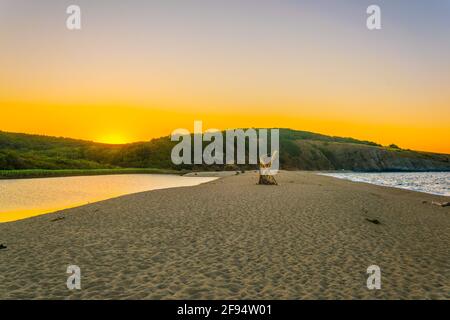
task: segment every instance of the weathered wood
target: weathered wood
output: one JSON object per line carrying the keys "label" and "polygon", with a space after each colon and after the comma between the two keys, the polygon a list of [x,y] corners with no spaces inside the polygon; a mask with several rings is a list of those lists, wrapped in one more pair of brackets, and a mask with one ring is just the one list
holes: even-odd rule
{"label": "weathered wood", "polygon": [[272,166],[272,164],[277,154],[276,150],[273,155],[269,158],[268,157],[266,158],[262,156],[260,157],[259,168],[259,180],[258,184],[263,185],[277,185],[277,183],[273,175],[269,174]]}
{"label": "weathered wood", "polygon": [[259,180],[258,184],[265,185],[277,185],[277,183],[274,177],[275,176],[269,175],[261,175],[260,173]]}

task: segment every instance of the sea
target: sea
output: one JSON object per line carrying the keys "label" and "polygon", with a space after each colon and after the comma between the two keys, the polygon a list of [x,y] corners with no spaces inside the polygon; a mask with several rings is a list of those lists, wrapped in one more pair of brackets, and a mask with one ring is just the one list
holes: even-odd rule
{"label": "sea", "polygon": [[377,185],[404,189],[444,196],[450,196],[450,172],[391,172],[371,173],[349,172],[335,172],[333,173],[319,173],[323,175],[358,182],[362,182]]}

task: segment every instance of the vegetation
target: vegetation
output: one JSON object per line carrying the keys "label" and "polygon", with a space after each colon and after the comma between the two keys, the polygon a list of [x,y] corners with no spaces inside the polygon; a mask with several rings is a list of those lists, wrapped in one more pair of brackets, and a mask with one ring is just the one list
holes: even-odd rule
{"label": "vegetation", "polygon": [[[145,169],[153,173],[158,169],[164,172],[178,172],[182,170],[239,170],[256,169],[256,165],[187,165],[175,166],[170,159],[171,151],[176,142],[172,142],[168,136],[149,141],[120,145],[112,145],[72,139],[15,133],[0,132],[0,177],[20,177],[93,174],[129,173],[133,170]],[[373,142],[356,140],[352,138],[332,137],[310,132],[280,129],[280,164],[282,169],[291,170],[340,170],[371,171],[409,171],[450,170],[450,155],[406,150],[392,147],[386,148]]]}
{"label": "vegetation", "polygon": [[180,171],[168,170],[163,169],[127,168],[121,168],[119,169],[68,169],[58,170],[36,169],[12,170],[0,170],[0,179],[10,179],[33,178],[54,177],[75,176],[98,175],[126,174],[171,174],[180,173]]}

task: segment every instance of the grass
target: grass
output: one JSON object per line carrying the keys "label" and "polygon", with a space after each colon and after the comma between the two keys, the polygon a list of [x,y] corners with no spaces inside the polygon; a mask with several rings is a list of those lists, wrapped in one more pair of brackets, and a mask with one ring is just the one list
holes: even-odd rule
{"label": "grass", "polygon": [[124,174],[182,174],[186,171],[180,171],[167,169],[145,168],[120,168],[116,169],[66,169],[58,170],[36,169],[14,170],[0,170],[0,179],[15,179],[36,178],[55,177],[78,176],[103,175]]}

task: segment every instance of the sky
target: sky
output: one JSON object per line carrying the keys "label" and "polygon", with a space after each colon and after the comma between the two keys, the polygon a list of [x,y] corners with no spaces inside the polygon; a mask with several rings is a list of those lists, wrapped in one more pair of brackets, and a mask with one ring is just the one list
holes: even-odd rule
{"label": "sky", "polygon": [[[83,0],[0,0],[0,130],[70,137],[110,143],[141,141],[168,135],[177,128],[193,129],[193,120],[202,120],[204,129],[221,129],[243,127],[282,127],[373,141],[385,145],[394,143],[403,148],[450,153],[450,0],[276,0],[151,0],[147,1]],[[66,8],[73,3],[81,7],[81,30],[67,30],[66,25]],[[367,7],[372,4],[380,5],[382,30],[367,30]]]}

